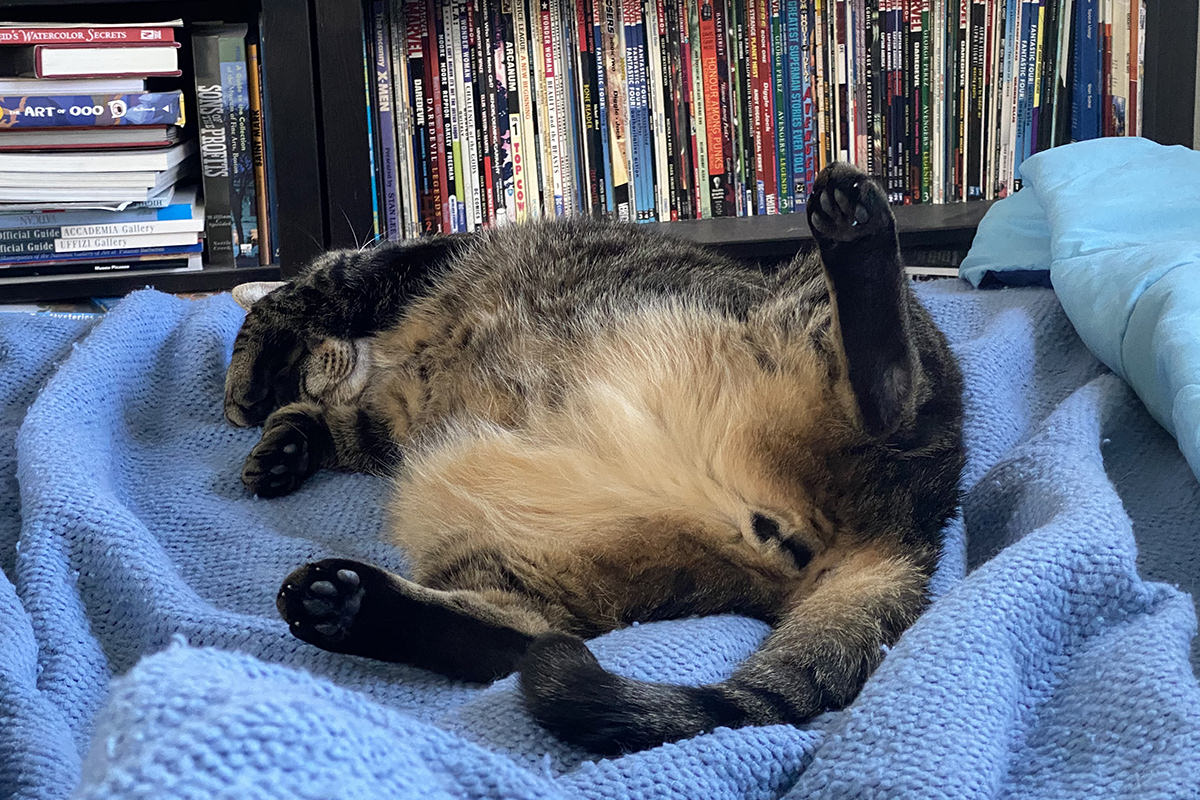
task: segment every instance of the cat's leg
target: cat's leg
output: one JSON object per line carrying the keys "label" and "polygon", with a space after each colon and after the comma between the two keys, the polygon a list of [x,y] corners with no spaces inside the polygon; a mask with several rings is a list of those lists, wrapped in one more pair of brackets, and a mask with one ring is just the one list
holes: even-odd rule
{"label": "cat's leg", "polygon": [[265,421],[262,437],[246,459],[242,474],[243,483],[255,494],[262,497],[275,497],[294,492],[307,478],[319,469],[332,468],[387,476],[400,460],[400,450],[393,438],[386,422],[365,405],[324,407],[310,402],[294,402],[274,411]]}
{"label": "cat's leg", "polygon": [[288,576],[277,597],[277,608],[296,637],[327,650],[386,661],[411,664],[462,680],[491,681],[512,673],[535,637],[552,628],[533,603],[519,592],[502,589],[440,590],[427,588],[378,567],[347,560],[330,559],[303,566]]}
{"label": "cat's leg", "polygon": [[728,680],[707,686],[693,687],[646,683],[616,675],[602,668],[580,638],[554,632],[535,639],[521,665],[520,686],[534,718],[563,739],[597,752],[616,753],[640,750],[722,727],[804,722],[824,711],[840,708],[853,700],[888,648],[915,619],[924,606],[928,571],[909,556],[869,546],[847,554],[838,566],[820,580],[813,591],[789,606],[759,650],[742,663]]}
{"label": "cat's leg", "polygon": [[848,164],[836,163],[825,168],[818,177],[806,210],[834,298],[850,379],[868,434],[887,437],[912,415],[920,363],[912,340],[911,293],[903,271],[893,215],[884,192],[869,176]]}
{"label": "cat's leg", "polygon": [[225,413],[230,422],[240,426],[258,425],[275,409],[305,396],[298,365],[315,351],[321,357],[354,356],[355,343],[395,324],[407,302],[424,290],[431,274],[448,262],[469,239],[468,234],[425,238],[405,243],[386,242],[366,251],[335,251],[320,256],[300,276],[254,302],[237,337],[226,379]]}

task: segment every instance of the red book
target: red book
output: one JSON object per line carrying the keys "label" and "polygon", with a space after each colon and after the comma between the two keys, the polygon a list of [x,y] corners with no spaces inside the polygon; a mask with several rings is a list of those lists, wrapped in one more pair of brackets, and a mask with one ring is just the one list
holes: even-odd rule
{"label": "red book", "polygon": [[0,26],[0,45],[75,44],[99,45],[150,43],[167,43],[175,41],[174,27],[162,25],[131,26],[127,27],[99,25],[59,26],[48,27],[34,23],[27,26]]}
{"label": "red book", "polygon": [[716,25],[712,0],[699,0],[699,25],[703,94],[702,110],[704,117],[709,185],[701,190],[708,192],[711,204],[711,212],[714,217],[725,216],[724,197],[724,167],[716,41]]}

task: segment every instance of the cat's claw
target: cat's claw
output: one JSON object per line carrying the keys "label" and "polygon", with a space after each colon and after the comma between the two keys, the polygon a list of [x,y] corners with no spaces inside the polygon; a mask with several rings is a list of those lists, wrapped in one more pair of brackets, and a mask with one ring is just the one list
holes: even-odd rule
{"label": "cat's claw", "polygon": [[847,242],[858,240],[886,231],[893,225],[893,217],[883,190],[868,175],[849,165],[838,163],[828,167],[819,175],[807,205],[807,211],[811,229],[819,244]]}
{"label": "cat's claw", "polygon": [[286,578],[276,598],[277,609],[296,637],[325,649],[338,650],[338,645],[349,638],[356,617],[361,609],[365,593],[356,563],[342,560],[331,559],[302,566]]}

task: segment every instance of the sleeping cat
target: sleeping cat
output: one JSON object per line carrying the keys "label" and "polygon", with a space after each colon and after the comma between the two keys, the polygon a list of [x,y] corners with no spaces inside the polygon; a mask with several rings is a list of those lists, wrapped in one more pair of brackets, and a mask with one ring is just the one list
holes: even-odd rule
{"label": "sleeping cat", "polygon": [[[276,603],[295,636],[327,650],[416,665],[468,681],[490,681],[516,671],[531,715],[562,738],[599,752],[633,751],[724,726],[798,723],[851,701],[889,646],[921,612],[944,525],[954,512],[962,463],[960,375],[945,342],[903,278],[892,214],[881,189],[854,168],[835,164],[822,172],[806,209],[820,252],[769,274],[639,226],[580,219],[541,222],[321,256],[302,276],[255,302],[236,340],[226,385],[225,414],[235,425],[263,425],[262,438],[246,460],[242,481],[259,496],[285,495],[321,467],[394,475],[389,534],[409,557],[410,579],[371,565],[333,558],[301,567],[286,578]],[[774,627],[760,648],[724,682],[698,688],[643,683],[608,673],[592,657],[582,640],[639,621],[726,612],[756,616]]]}

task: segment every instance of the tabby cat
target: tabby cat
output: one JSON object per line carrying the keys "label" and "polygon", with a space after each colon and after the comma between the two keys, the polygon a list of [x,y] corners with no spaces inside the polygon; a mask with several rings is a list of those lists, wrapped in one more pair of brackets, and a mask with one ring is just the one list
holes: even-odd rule
{"label": "tabby cat", "polygon": [[[410,559],[410,579],[371,565],[333,558],[301,567],[285,579],[276,604],[295,636],[326,650],[415,665],[468,681],[490,681],[518,670],[526,706],[539,722],[569,742],[606,754],[641,749],[720,727],[802,722],[852,700],[886,649],[921,612],[942,529],[955,510],[962,463],[960,375],[945,342],[903,277],[892,213],[879,186],[851,167],[835,164],[821,173],[806,212],[820,251],[774,272],[748,268],[697,246],[633,225],[578,219],[549,221],[323,255],[302,276],[254,303],[236,340],[226,382],[225,416],[236,425],[264,425],[241,476],[248,489],[265,498],[292,492],[320,467],[394,476],[389,533]],[[699,687],[650,684],[610,674],[597,663],[582,640],[639,621],[726,612],[756,616],[774,627],[760,648],[721,683]]]}

